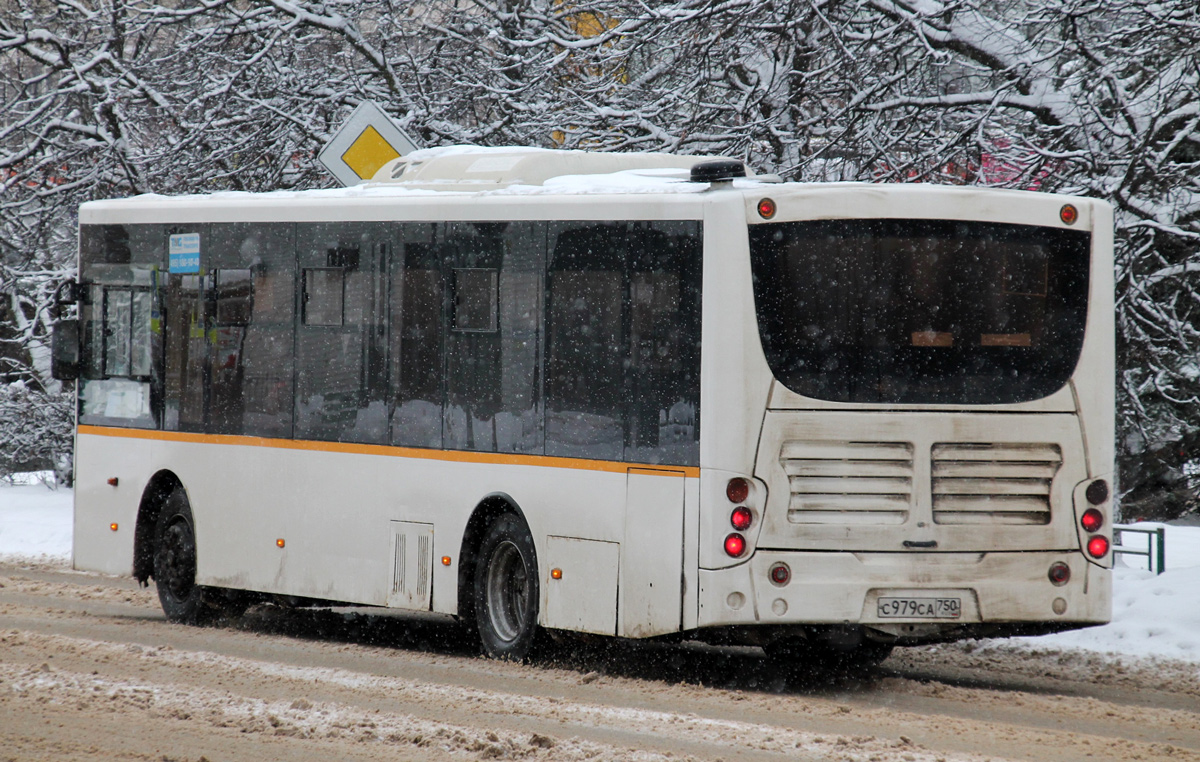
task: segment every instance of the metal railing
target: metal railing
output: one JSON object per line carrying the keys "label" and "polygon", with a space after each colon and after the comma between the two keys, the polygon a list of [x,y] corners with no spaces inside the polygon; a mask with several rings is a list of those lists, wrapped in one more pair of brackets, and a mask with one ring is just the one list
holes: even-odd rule
{"label": "metal railing", "polygon": [[[1148,570],[1154,571],[1158,574],[1162,574],[1165,569],[1165,527],[1149,528],[1142,528],[1125,525],[1114,525],[1113,548],[1114,558],[1118,555],[1144,556],[1147,560]],[[1144,550],[1124,546],[1125,533],[1141,534],[1146,536],[1146,546]]]}

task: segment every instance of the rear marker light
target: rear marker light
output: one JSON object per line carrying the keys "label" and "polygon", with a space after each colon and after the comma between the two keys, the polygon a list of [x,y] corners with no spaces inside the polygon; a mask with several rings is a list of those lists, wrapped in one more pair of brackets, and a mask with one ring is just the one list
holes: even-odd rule
{"label": "rear marker light", "polygon": [[1090,483],[1086,489],[1085,495],[1088,502],[1093,505],[1098,505],[1106,501],[1109,496],[1109,489],[1106,481],[1101,478]]}
{"label": "rear marker light", "polygon": [[1102,513],[1095,508],[1088,508],[1082,515],[1080,521],[1082,528],[1088,532],[1096,532],[1104,525],[1104,517]]}
{"label": "rear marker light", "polygon": [[1086,545],[1088,554],[1097,559],[1104,557],[1107,553],[1109,549],[1109,543],[1108,539],[1102,536],[1097,536],[1090,539]]}
{"label": "rear marker light", "polygon": [[1052,584],[1056,586],[1062,586],[1068,583],[1071,575],[1069,566],[1062,562],[1056,562],[1049,567],[1048,577]]}
{"label": "rear marker light", "polygon": [[790,569],[785,563],[779,562],[770,567],[769,572],[770,581],[777,586],[785,586],[790,580]]}
{"label": "rear marker light", "polygon": [[750,490],[749,482],[744,478],[736,477],[729,480],[726,489],[726,495],[729,501],[733,503],[739,503],[743,502],[748,498]]}
{"label": "rear marker light", "polygon": [[757,207],[758,212],[763,219],[770,219],[776,214],[776,204],[771,198],[764,198],[758,202]]}
{"label": "rear marker light", "polygon": [[1078,211],[1076,207],[1070,204],[1065,204],[1060,210],[1060,219],[1066,224],[1070,225],[1075,223],[1078,218]]}
{"label": "rear marker light", "polygon": [[739,506],[732,511],[731,516],[731,523],[734,529],[741,531],[747,530],[750,526],[753,520],[752,512],[746,506]]}
{"label": "rear marker light", "polygon": [[731,533],[725,538],[724,545],[725,552],[730,556],[734,558],[742,557],[746,549],[746,543],[745,539],[742,535],[735,533]]}
{"label": "rear marker light", "polygon": [[106,480],[108,485],[115,487],[117,487],[119,483],[119,477],[111,477]]}

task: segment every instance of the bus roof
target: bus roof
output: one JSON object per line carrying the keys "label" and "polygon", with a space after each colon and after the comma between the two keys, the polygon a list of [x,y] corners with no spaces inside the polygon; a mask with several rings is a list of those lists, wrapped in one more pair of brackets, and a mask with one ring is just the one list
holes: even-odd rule
{"label": "bus roof", "polygon": [[[383,166],[371,180],[355,186],[323,189],[256,192],[226,191],[203,194],[171,195],[146,194],[124,199],[92,201],[80,206],[80,223],[153,222],[169,217],[176,222],[337,220],[342,218],[392,220],[399,201],[415,218],[461,218],[464,208],[448,199],[470,199],[473,215],[525,215],[523,198],[563,199],[577,219],[603,218],[615,212],[597,206],[589,197],[603,195],[625,208],[621,213],[650,218],[700,219],[705,192],[720,186],[754,195],[767,192],[780,204],[781,220],[802,205],[804,217],[890,216],[923,217],[947,213],[942,202],[951,200],[964,214],[1011,222],[1025,222],[1045,216],[1034,212],[1047,203],[1047,194],[992,188],[930,184],[884,184],[853,182],[784,183],[774,175],[754,175],[716,183],[691,181],[691,169],[699,163],[716,161],[718,157],[684,156],[656,153],[611,153],[512,147],[451,146],[414,151]],[[1090,227],[1090,214],[1085,212],[1078,227]],[[846,192],[854,193],[854,203],[848,203]]]}

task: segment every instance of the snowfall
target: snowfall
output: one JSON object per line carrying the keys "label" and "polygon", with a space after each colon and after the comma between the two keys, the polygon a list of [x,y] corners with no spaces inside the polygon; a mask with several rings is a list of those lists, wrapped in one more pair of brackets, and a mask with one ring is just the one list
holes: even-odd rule
{"label": "snowfall", "polygon": [[[1132,526],[1150,531],[1165,527],[1165,570],[1160,575],[1148,569],[1147,556],[1119,555],[1114,574],[1113,620],[1109,625],[1008,642],[1033,649],[1080,650],[1107,653],[1120,657],[1138,659],[1170,659],[1200,664],[1200,527],[1140,523]],[[0,483],[0,563],[60,566],[66,568],[71,566],[73,493],[70,489],[47,486],[44,475],[28,475]],[[1126,532],[1121,546],[1145,553],[1152,538],[1145,534]]]}

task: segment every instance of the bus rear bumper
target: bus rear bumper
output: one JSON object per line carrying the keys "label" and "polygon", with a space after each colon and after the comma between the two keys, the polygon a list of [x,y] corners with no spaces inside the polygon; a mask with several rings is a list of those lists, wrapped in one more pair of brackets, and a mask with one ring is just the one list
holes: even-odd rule
{"label": "bus rear bumper", "polygon": [[[700,570],[697,621],[699,628],[723,627],[821,625],[862,627],[881,638],[914,643],[964,637],[1028,633],[1103,624],[1111,620],[1111,572],[1088,562],[1079,551],[1003,553],[882,553],[759,551],[743,565],[720,570]],[[1051,582],[1048,570],[1058,561],[1070,568],[1070,581],[1058,586]],[[770,571],[779,563],[787,566],[790,579],[783,585],[771,580]]]}

